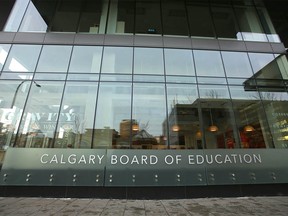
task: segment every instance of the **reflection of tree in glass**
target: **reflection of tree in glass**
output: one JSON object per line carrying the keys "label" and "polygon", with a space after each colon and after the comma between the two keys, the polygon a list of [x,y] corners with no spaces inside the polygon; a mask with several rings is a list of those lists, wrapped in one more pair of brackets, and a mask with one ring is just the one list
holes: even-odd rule
{"label": "reflection of tree in glass", "polygon": [[148,131],[150,127],[149,124],[149,120],[145,123],[141,123],[141,121],[139,121],[140,129],[141,130],[143,130]]}
{"label": "reflection of tree in glass", "polygon": [[219,92],[215,91],[217,90],[212,89],[208,91],[207,90],[205,95],[209,98],[219,98],[220,96]]}
{"label": "reflection of tree in glass", "polygon": [[261,100],[276,101],[284,101],[286,100],[282,98],[283,96],[284,95],[280,95],[272,92],[259,92],[259,94],[252,95],[251,98],[252,99]]}

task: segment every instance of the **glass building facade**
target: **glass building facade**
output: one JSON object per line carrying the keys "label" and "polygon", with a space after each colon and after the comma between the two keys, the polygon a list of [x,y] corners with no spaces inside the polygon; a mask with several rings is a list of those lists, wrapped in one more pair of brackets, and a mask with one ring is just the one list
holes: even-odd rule
{"label": "glass building facade", "polygon": [[132,150],[183,150],[189,152],[200,150],[242,149],[249,152],[249,149],[288,149],[288,114],[287,110],[288,94],[288,65],[286,53],[288,28],[287,1],[249,0],[220,1],[176,0],[35,0],[4,0],[0,19],[0,138],[1,156],[3,160],[7,149],[15,148],[70,149],[121,149],[128,152]]}

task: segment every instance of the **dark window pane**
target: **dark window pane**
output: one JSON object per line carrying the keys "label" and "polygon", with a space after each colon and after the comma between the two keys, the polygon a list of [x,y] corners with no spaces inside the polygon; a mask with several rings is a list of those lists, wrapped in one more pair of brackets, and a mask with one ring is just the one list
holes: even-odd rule
{"label": "dark window pane", "polygon": [[136,19],[135,17],[136,22],[135,33],[150,34],[162,34],[161,19],[160,6],[160,2],[158,1],[145,1],[141,2],[136,2]]}
{"label": "dark window pane", "polygon": [[212,12],[213,21],[215,26],[217,38],[225,38],[242,40],[241,34],[239,34],[239,30],[235,19],[232,7],[225,6],[219,7],[221,6],[212,6],[211,10]]}
{"label": "dark window pane", "polygon": [[85,0],[82,4],[81,17],[80,15],[79,27],[78,31],[80,32],[99,33],[100,31],[100,24],[102,12],[102,6],[103,8],[102,1],[89,0]]}
{"label": "dark window pane", "polygon": [[239,6],[235,7],[235,10],[242,35],[244,40],[249,41],[267,41],[267,39],[266,35],[265,35],[260,22],[256,9],[254,7],[246,6]]}
{"label": "dark window pane", "polygon": [[162,7],[163,27],[163,34],[166,35],[184,35],[188,36],[188,25],[186,16],[186,12],[183,0],[178,0],[177,2],[175,1],[162,1]]}
{"label": "dark window pane", "polygon": [[52,26],[51,31],[64,32],[76,32],[78,27],[78,23],[81,10],[81,1],[77,0],[62,0],[59,4],[56,13],[54,17]]}
{"label": "dark window pane", "polygon": [[208,3],[201,4],[197,3],[197,4],[192,1],[188,1],[187,4],[188,15],[190,27],[190,32],[191,36],[204,37],[215,37],[212,21]]}
{"label": "dark window pane", "polygon": [[119,0],[118,2],[118,6],[117,21],[115,33],[134,33],[135,9],[135,1],[133,0]]}

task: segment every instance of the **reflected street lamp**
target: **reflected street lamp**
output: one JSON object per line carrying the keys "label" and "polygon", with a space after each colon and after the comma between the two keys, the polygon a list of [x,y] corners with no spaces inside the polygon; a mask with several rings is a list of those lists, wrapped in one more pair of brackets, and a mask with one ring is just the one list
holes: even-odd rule
{"label": "reflected street lamp", "polygon": [[[11,109],[12,109],[15,103],[16,98],[21,85],[25,82],[29,81],[31,80],[25,80],[23,81],[18,85],[14,94],[13,99],[11,105]],[[40,87],[42,86],[34,81],[33,82],[36,86],[37,87],[41,88]]]}

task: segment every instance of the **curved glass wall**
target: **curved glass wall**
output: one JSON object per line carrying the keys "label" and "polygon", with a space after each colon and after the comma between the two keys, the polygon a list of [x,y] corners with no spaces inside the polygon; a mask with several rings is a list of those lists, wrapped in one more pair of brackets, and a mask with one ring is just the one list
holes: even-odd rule
{"label": "curved glass wall", "polygon": [[[144,34],[198,37],[219,38],[232,40],[261,41],[280,42],[276,30],[285,36],[285,32],[277,26],[279,19],[269,1],[249,1],[245,0],[237,1],[228,1],[170,0],[103,0],[99,1],[89,0],[17,0],[8,20],[4,16],[2,22],[7,22],[2,31],[23,32],[74,32],[94,34]],[[273,15],[273,23],[270,18],[270,13]],[[283,41],[286,41],[285,37],[281,37]],[[276,28],[272,25],[276,22]]]}
{"label": "curved glass wall", "polygon": [[181,149],[252,148],[288,148],[287,116],[287,57],[264,53],[257,53],[179,49],[128,47],[79,46],[53,45],[16,45],[1,45],[1,60],[2,70],[0,80],[0,137],[1,149],[9,146],[33,148],[101,148],[138,149]]}

